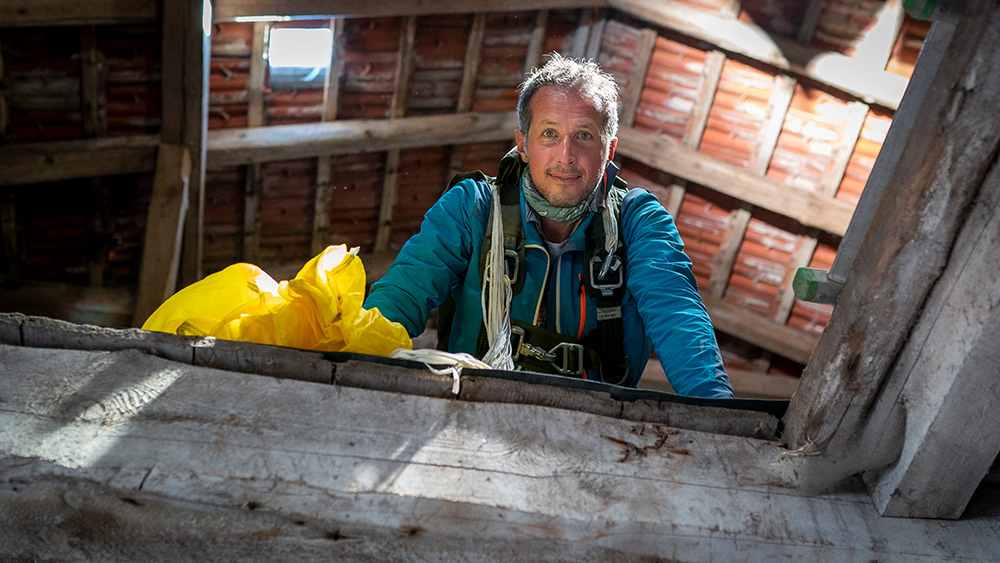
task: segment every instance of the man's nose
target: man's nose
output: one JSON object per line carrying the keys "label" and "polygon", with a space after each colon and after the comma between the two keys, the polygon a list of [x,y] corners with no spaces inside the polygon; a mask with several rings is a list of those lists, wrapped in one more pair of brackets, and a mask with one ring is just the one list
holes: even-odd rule
{"label": "man's nose", "polygon": [[559,163],[567,165],[574,164],[576,159],[575,152],[575,146],[571,136],[564,136],[561,140],[558,150],[558,155]]}

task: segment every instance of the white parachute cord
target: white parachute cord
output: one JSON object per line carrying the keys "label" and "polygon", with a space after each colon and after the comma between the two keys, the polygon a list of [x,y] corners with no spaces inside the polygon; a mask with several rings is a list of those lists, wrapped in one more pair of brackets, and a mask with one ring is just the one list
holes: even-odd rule
{"label": "white parachute cord", "polygon": [[[510,343],[511,339],[510,306],[512,294],[511,283],[505,272],[502,214],[498,191],[495,185],[491,185],[492,203],[491,207],[492,221],[492,230],[490,234],[491,248],[487,256],[482,283],[481,302],[485,330],[489,347],[482,359],[495,369],[508,370],[514,369]],[[523,263],[517,266],[523,268]]]}
{"label": "white parachute cord", "polygon": [[[451,353],[433,349],[422,349],[412,350],[400,348],[393,351],[390,356],[392,358],[422,362],[432,373],[439,375],[449,375],[453,378],[452,393],[457,396],[460,390],[460,380],[462,368],[466,367],[476,369],[491,369],[491,366],[466,353]],[[447,366],[441,369],[433,366]]]}

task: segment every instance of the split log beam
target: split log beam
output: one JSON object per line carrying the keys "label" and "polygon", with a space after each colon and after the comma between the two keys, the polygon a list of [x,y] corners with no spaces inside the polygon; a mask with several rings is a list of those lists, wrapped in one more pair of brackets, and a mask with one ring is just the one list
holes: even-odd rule
{"label": "split log beam", "polygon": [[655,48],[658,35],[655,29],[646,28],[641,31],[636,54],[629,71],[627,83],[622,98],[622,108],[619,123],[620,128],[628,128],[633,126],[638,109],[645,81]]}
{"label": "split log beam", "polygon": [[572,35],[572,40],[569,48],[565,55],[574,58],[580,58],[585,56],[588,42],[588,38],[591,31],[591,23],[592,7],[586,7],[579,10],[578,21],[576,28]]}
{"label": "split log beam", "polygon": [[[329,207],[333,194],[333,156],[321,155],[317,162],[317,174],[312,235],[311,240],[311,250],[313,255],[319,254],[328,244],[327,235],[329,224]],[[333,45],[330,63],[324,85],[324,104],[322,122],[328,122],[337,120],[339,108],[340,83],[342,78],[346,45],[344,34],[345,21],[342,17],[330,20],[330,29],[333,36]]]}
{"label": "split log beam", "polygon": [[436,0],[432,2],[411,2],[401,3],[396,0],[216,0],[213,3],[215,17],[220,20],[231,20],[238,17],[283,15],[288,16],[314,16],[318,15],[356,17],[389,17],[492,12],[530,11],[556,9],[591,8],[607,4],[602,0],[506,0],[502,3],[491,0]]}
{"label": "split log beam", "polygon": [[149,0],[6,0],[0,4],[0,28],[9,27],[79,26],[94,25],[115,25],[156,22],[159,15],[158,10],[161,3]]}
{"label": "split log beam", "polygon": [[[394,84],[394,90],[389,109],[389,118],[396,119],[403,117],[405,113],[407,94],[414,67],[417,16],[406,16],[403,20]],[[388,252],[391,235],[394,212],[398,197],[398,185],[401,157],[400,148],[387,151],[376,236],[374,246],[374,253]]]}
{"label": "split log beam", "polygon": [[188,185],[190,181],[191,159],[186,146],[164,144],[159,147],[158,163],[148,210],[137,297],[132,326],[139,327],[157,307],[173,294],[176,288],[180,259],[184,222],[188,206]]}
{"label": "split log beam", "polygon": [[[478,13],[473,16],[473,20],[466,48],[464,70],[459,95],[456,106],[456,113],[463,113],[471,110],[477,82],[478,71],[485,31],[486,13]],[[448,180],[463,171],[464,151],[464,145],[452,145],[450,153]]]}
{"label": "split log beam", "polygon": [[[18,485],[0,490],[6,553],[20,559],[85,560],[98,553],[107,561],[170,561],[196,550],[205,559],[221,559],[245,553],[248,560],[322,559],[364,560],[374,552],[387,559],[447,559],[457,553],[477,561],[528,553],[541,562],[657,558],[666,553],[678,561],[737,560],[749,553],[768,559],[836,559],[846,553],[866,559],[921,560],[973,560],[1000,549],[992,517],[947,523],[879,518],[863,493],[845,487],[821,497],[796,492],[797,473],[810,459],[788,455],[776,442],[686,430],[532,405],[463,401],[316,384],[189,366],[133,352],[52,351],[5,346],[18,377],[0,377],[0,421],[7,430],[0,439],[0,479]],[[38,542],[40,531],[64,541]]]}
{"label": "split log beam", "polygon": [[669,139],[631,129],[620,130],[617,152],[674,175],[705,186],[719,192],[794,219],[806,226],[811,226],[838,235],[844,235],[853,213],[853,208],[844,203],[790,186],[782,182],[752,174],[742,169],[683,146]]}
{"label": "split log beam", "polygon": [[[847,454],[858,434],[883,432],[899,419],[905,404],[906,427],[902,458],[882,477],[872,470],[867,476],[880,509],[887,514],[943,518],[957,517],[1000,448],[995,433],[979,431],[994,426],[993,379],[984,380],[997,366],[996,323],[987,315],[1000,298],[996,277],[996,200],[1000,185],[995,160],[1000,147],[1000,101],[993,94],[1000,86],[1000,53],[992,47],[1000,40],[1000,15],[991,1],[971,1],[929,77],[923,77],[928,90],[912,99],[916,107],[900,109],[921,117],[909,128],[891,128],[885,146],[902,154],[850,273],[836,309],[809,363],[785,419],[786,436],[792,447],[806,446],[831,459]],[[947,468],[948,476],[932,477]]]}
{"label": "split log beam", "polygon": [[[208,133],[209,165],[217,167],[330,155],[353,154],[400,149],[509,140],[516,126],[516,115],[512,112],[499,113],[468,113],[371,120],[353,120],[295,125],[283,125],[258,128],[215,130]],[[0,164],[4,163],[4,150],[0,150]]]}
{"label": "split log beam", "polygon": [[713,45],[724,51],[739,54],[834,87],[865,101],[893,109],[897,107],[907,85],[906,78],[878,69],[873,70],[866,62],[822,51],[790,39],[773,36],[758,26],[730,17],[714,14],[672,0],[609,0],[609,6],[653,24],[659,25]]}
{"label": "split log beam", "polygon": [[161,134],[163,143],[185,146],[190,153],[192,166],[189,187],[189,207],[185,224],[183,250],[179,283],[184,287],[202,278],[203,232],[209,62],[211,47],[211,29],[204,29],[206,24],[210,25],[212,5],[210,0],[184,0],[163,2],[163,51],[161,98],[162,125]]}
{"label": "split log beam", "polygon": [[[264,90],[265,86],[266,58],[270,27],[267,22],[254,22],[252,30],[250,65],[247,86],[247,115],[249,127],[264,127],[265,105]],[[243,261],[255,264],[259,261],[259,244],[260,238],[258,220],[259,191],[262,183],[262,164],[255,163],[244,166],[244,194],[242,244],[242,257]]]}
{"label": "split log beam", "polygon": [[159,137],[154,135],[138,136],[6,145],[0,148],[0,186],[10,186],[59,181],[69,179],[151,172],[155,169]]}
{"label": "split log beam", "polygon": [[549,12],[547,9],[542,9],[537,12],[535,20],[535,25],[531,33],[525,64],[525,75],[533,69],[540,66],[543,53],[545,36],[548,22]]}
{"label": "split log beam", "polygon": [[584,57],[597,61],[599,57],[604,35],[608,20],[608,13],[607,9],[602,7],[597,9],[588,39]]}

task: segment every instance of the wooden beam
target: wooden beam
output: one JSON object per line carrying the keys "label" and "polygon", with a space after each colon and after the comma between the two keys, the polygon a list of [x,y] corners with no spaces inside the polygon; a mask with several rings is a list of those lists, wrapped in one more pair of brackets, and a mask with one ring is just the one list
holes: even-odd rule
{"label": "wooden beam", "polygon": [[[488,142],[512,139],[517,126],[514,112],[498,113],[472,113],[411,117],[383,120],[349,120],[325,123],[273,126],[262,128],[214,130],[208,134],[209,164],[214,167],[314,157],[324,154],[335,155],[460,144]],[[3,161],[4,149],[0,149],[0,165]]]}
{"label": "wooden beam", "polygon": [[808,5],[798,31],[797,38],[799,43],[806,45],[810,44],[819,20],[825,0],[808,0]]}
{"label": "wooden beam", "polygon": [[589,59],[596,61],[598,60],[608,19],[607,8],[598,8],[594,17],[594,21],[590,31],[584,56]]}
{"label": "wooden beam", "polygon": [[490,0],[436,0],[432,2],[411,2],[401,3],[397,0],[215,0],[213,4],[215,16],[218,20],[230,20],[240,17],[288,16],[297,17],[311,16],[380,17],[419,16],[425,15],[546,10],[555,9],[590,8],[608,4],[603,0],[506,0],[500,3]]}
{"label": "wooden beam", "polygon": [[[992,515],[955,522],[880,519],[861,491],[845,489],[814,498],[795,492],[796,473],[809,459],[790,455],[775,441],[710,433],[530,405],[482,403],[341,387],[184,365],[137,352],[62,352],[5,346],[15,377],[0,378],[0,424],[19,431],[0,435],[0,461],[17,490],[0,490],[6,553],[24,560],[39,552],[39,526],[63,540],[43,547],[53,560],[84,560],[98,552],[108,563],[182,559],[193,552],[206,561],[231,558],[235,547],[263,561],[334,558],[359,561],[377,552],[382,560],[441,560],[459,552],[468,561],[496,560],[498,554],[529,554],[542,561],[656,560],[668,552],[677,561],[735,561],[752,554],[761,560],[834,560],[846,553],[863,560],[972,560],[1000,550]],[[94,526],[111,519],[116,534],[95,532]],[[51,389],[68,390],[63,402],[51,398]],[[98,524],[81,520],[81,515],[101,514]],[[702,407],[725,420],[726,414]]]}
{"label": "wooden beam", "polygon": [[839,138],[835,147],[832,162],[823,175],[819,187],[819,192],[830,197],[835,197],[843,180],[852,155],[859,139],[869,110],[868,105],[861,102],[850,102],[848,106],[846,123],[840,132]]}
{"label": "wooden beam", "polygon": [[264,95],[266,68],[266,55],[268,46],[269,32],[270,25],[266,22],[253,22],[249,74],[247,81],[247,118],[249,127],[258,127],[264,125],[265,104]]}
{"label": "wooden beam", "polygon": [[190,181],[191,165],[190,153],[185,146],[162,144],[159,149],[157,168],[148,210],[136,305],[131,325],[140,328],[148,316],[175,291],[179,268],[184,222],[188,206],[188,185]]}
{"label": "wooden beam", "polygon": [[[466,50],[463,76],[455,112],[462,113],[470,111],[472,107],[477,81],[478,71],[485,31],[486,13],[478,13],[474,15]],[[452,145],[449,162],[449,178],[462,171],[462,164],[464,160],[464,145]]]}
{"label": "wooden beam", "polygon": [[732,273],[751,218],[751,210],[746,208],[732,210],[726,231],[723,236],[719,251],[711,271],[707,290],[710,295],[721,300],[725,294]]}
{"label": "wooden beam", "polygon": [[[265,125],[266,101],[264,96],[266,71],[266,57],[269,39],[270,24],[266,22],[254,22],[252,30],[249,76],[247,82],[248,127],[261,127]],[[254,264],[259,261],[259,249],[260,239],[258,215],[259,191],[262,175],[261,164],[256,163],[244,166],[244,195],[242,241],[242,260]]]}
{"label": "wooden beam", "polygon": [[152,134],[143,136],[121,137],[40,143],[8,144],[0,148],[0,186],[10,186],[59,181],[68,179],[150,172],[155,169],[157,145],[160,139]]}
{"label": "wooden beam", "polygon": [[[394,89],[388,118],[402,118],[405,112],[407,93],[414,66],[417,20],[416,16],[406,16],[403,22],[394,83]],[[401,156],[399,148],[387,151],[380,205],[380,209],[374,251],[379,253],[388,251],[397,196],[399,171]]]}
{"label": "wooden beam", "polygon": [[[963,338],[971,329],[991,334],[993,329],[972,309],[968,318],[954,320],[944,343],[916,337],[941,310],[935,287],[941,287],[972,264],[959,232],[964,224],[983,224],[969,219],[988,211],[998,188],[994,169],[1000,144],[1000,126],[995,119],[983,118],[1000,114],[1000,100],[991,93],[1000,88],[1000,53],[992,47],[1000,40],[1000,15],[991,1],[971,1],[946,47],[923,96],[914,97],[917,107],[907,109],[920,117],[910,130],[891,128],[885,146],[900,145],[901,157],[845,285],[834,313],[806,370],[785,419],[786,435],[791,447],[808,446],[833,460],[847,451],[858,434],[880,432],[899,417],[900,396],[910,387],[911,372],[904,367],[908,349],[931,345],[965,351],[975,356],[967,364],[938,357],[927,368],[947,386],[947,379],[984,366],[977,338]],[[907,402],[905,451],[914,446],[914,431],[930,419],[952,416],[931,403]],[[906,499],[927,495],[925,506],[954,508],[958,499],[944,499],[956,492],[936,487],[900,492]],[[991,393],[982,393],[966,402],[961,391],[955,397],[971,417],[992,411]],[[981,291],[996,299],[994,274],[979,279],[983,287],[969,293],[969,307],[983,306]],[[981,448],[959,435],[959,448],[947,450],[950,462],[963,447]],[[954,513],[944,510],[921,516],[948,517]],[[979,462],[971,462],[961,468],[970,469]]]}
{"label": "wooden beam", "polygon": [[568,51],[563,55],[574,58],[580,58],[585,56],[586,48],[591,28],[592,7],[584,7],[579,10],[578,15],[578,20],[576,28],[572,35],[572,39]]}
{"label": "wooden beam", "polygon": [[955,24],[942,23],[932,27],[925,41],[912,75],[906,101],[893,116],[890,132],[894,141],[884,143],[868,178],[847,233],[839,246],[836,256],[827,276],[829,281],[843,284],[854,263],[860,247],[870,228],[890,182],[895,178],[897,168],[903,156],[906,140],[924,118],[923,114],[925,99],[948,69],[941,66],[954,63],[944,57],[954,39]]}
{"label": "wooden beam", "polygon": [[633,126],[638,109],[644,85],[658,37],[656,30],[649,28],[644,28],[640,33],[636,56],[630,68],[626,87],[622,97],[622,108],[618,125],[623,128],[628,128]]}
{"label": "wooden beam", "polygon": [[718,330],[739,338],[759,347],[799,363],[806,364],[818,340],[816,336],[788,326],[747,310],[746,308],[712,296],[705,292],[700,292],[714,327]]}
{"label": "wooden beam", "polygon": [[15,194],[9,190],[0,190],[0,238],[5,266],[3,272],[5,279],[12,283],[20,282],[21,256],[19,250],[17,231],[17,214]]}
{"label": "wooden beam", "polygon": [[9,27],[83,26],[94,25],[116,25],[142,23],[152,23],[157,22],[159,2],[148,0],[6,0],[0,4],[0,28]]}
{"label": "wooden beam", "polygon": [[[0,142],[6,143],[11,133],[9,130],[10,117],[9,113],[8,94],[7,88],[0,88]],[[0,36],[0,77],[6,76],[5,68],[3,42],[3,38]]]}
{"label": "wooden beam", "polygon": [[793,97],[797,81],[793,78],[785,75],[778,75],[774,77],[772,91],[766,110],[764,122],[756,140],[750,159],[750,171],[763,177],[767,171],[786,118],[787,112]]}
{"label": "wooden beam", "polygon": [[211,0],[185,0],[163,3],[163,50],[161,98],[162,123],[161,136],[164,143],[185,146],[190,153],[192,166],[189,187],[189,206],[185,226],[184,241],[179,282],[184,287],[202,278],[204,191],[207,122],[209,61],[211,48]]}
{"label": "wooden beam", "polygon": [[807,267],[812,258],[818,243],[817,237],[811,234],[803,235],[786,268],[785,281],[784,286],[780,288],[775,300],[777,307],[773,316],[774,320],[783,324],[787,322],[795,302],[796,295],[793,280],[795,275],[799,268]]}
{"label": "wooden beam", "polygon": [[55,319],[62,319],[85,326],[86,331],[100,327],[126,327],[131,324],[134,311],[135,293],[131,288],[113,287],[92,288],[75,284],[51,282],[23,281],[11,287],[0,287],[0,301],[3,311],[15,311]]}
{"label": "wooden beam", "polygon": [[107,132],[107,125],[105,107],[105,88],[102,58],[97,48],[96,31],[95,26],[85,26],[80,29],[81,42],[80,63],[80,87],[83,136],[88,138],[105,136]]}
{"label": "wooden beam", "polygon": [[[1000,302],[1000,277],[996,276],[1000,257],[1000,169],[993,163],[955,242],[945,270],[934,287],[909,338],[888,377],[905,381],[894,405],[878,404],[883,409],[906,409],[906,437],[901,457],[892,467],[866,476],[876,505],[884,516],[958,519],[1000,452],[1000,434],[990,430],[1000,427],[1000,417],[992,394],[1000,368],[1000,315],[995,314]],[[991,34],[991,40],[1000,40],[1000,32]]]}
{"label": "wooden beam", "polygon": [[836,88],[867,102],[893,109],[897,107],[907,86],[907,79],[882,70],[871,68],[867,63],[844,56],[822,51],[792,40],[770,35],[767,31],[753,24],[730,17],[710,13],[672,0],[609,0],[610,6],[652,24],[659,25],[713,45],[724,51],[743,55]]}
{"label": "wooden beam", "polygon": [[535,25],[531,33],[525,64],[525,75],[533,69],[540,66],[543,53],[545,37],[549,14],[548,9],[541,9],[536,13]]}
{"label": "wooden beam", "polygon": [[[314,201],[314,213],[311,246],[312,255],[319,254],[327,245],[327,232],[329,224],[328,208],[333,194],[332,177],[333,179],[332,158],[325,154],[318,157],[316,189]],[[330,27],[333,38],[333,45],[330,63],[324,85],[324,105],[322,122],[336,121],[338,115],[340,84],[342,78],[346,40],[344,35],[345,21],[342,17],[330,20]]]}
{"label": "wooden beam", "polygon": [[701,184],[714,190],[794,219],[807,226],[815,227],[834,234],[843,235],[854,211],[851,206],[814,193],[805,191],[769,178],[756,176],[742,169],[683,146],[671,140],[631,129],[624,129],[619,132],[619,141],[617,151],[623,155],[687,180]]}

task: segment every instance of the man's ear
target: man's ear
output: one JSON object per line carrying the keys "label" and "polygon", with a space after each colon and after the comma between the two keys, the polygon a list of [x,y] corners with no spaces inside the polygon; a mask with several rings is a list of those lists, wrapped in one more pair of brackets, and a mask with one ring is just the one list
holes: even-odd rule
{"label": "man's ear", "polygon": [[613,139],[612,140],[609,147],[608,160],[609,161],[613,160],[615,153],[617,142],[617,137]]}
{"label": "man's ear", "polygon": [[518,128],[515,132],[516,145],[518,152],[523,162],[527,163],[528,160],[525,148],[525,136],[523,132]]}

